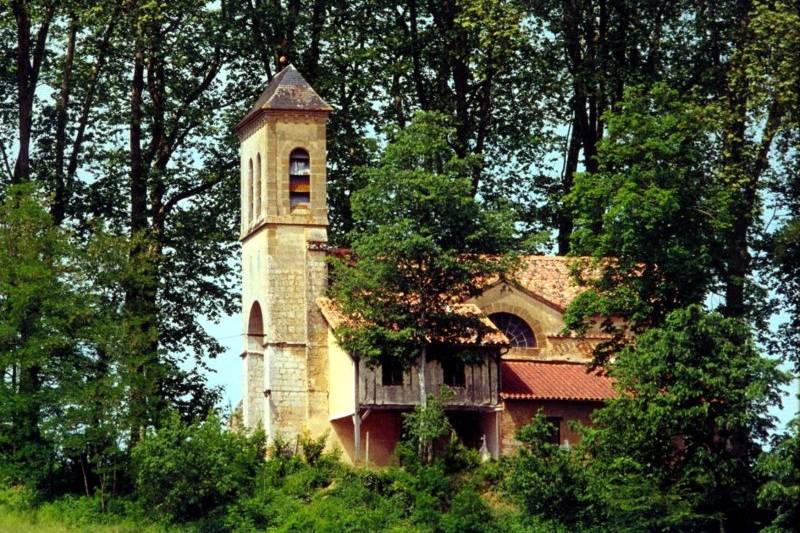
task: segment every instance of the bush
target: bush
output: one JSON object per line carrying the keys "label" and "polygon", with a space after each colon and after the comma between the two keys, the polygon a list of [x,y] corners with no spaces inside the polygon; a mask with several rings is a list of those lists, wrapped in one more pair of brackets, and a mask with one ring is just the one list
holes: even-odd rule
{"label": "bush", "polygon": [[549,442],[552,428],[539,413],[530,424],[520,429],[516,437],[523,445],[517,454],[506,461],[507,468],[503,486],[508,495],[519,503],[528,514],[567,524],[577,524],[582,518],[582,511],[586,506],[586,502],[582,501],[586,491],[587,482],[583,473],[583,467],[577,462],[575,454]]}
{"label": "bush", "polygon": [[38,495],[32,488],[22,485],[14,485],[16,486],[4,487],[0,491],[0,507],[4,507],[16,511],[23,511],[32,509],[36,504],[38,500]]}
{"label": "bush", "polygon": [[442,518],[442,530],[446,533],[480,533],[496,530],[491,512],[474,485],[468,484],[461,489],[454,497],[449,512]]}
{"label": "bush", "polygon": [[203,422],[187,425],[174,416],[165,426],[156,432],[149,433],[132,451],[132,455],[135,483],[138,496],[144,505],[174,520],[185,521],[199,518],[211,510],[253,492],[255,476],[265,459],[264,439],[262,434],[248,436],[226,430],[218,417],[211,416]]}

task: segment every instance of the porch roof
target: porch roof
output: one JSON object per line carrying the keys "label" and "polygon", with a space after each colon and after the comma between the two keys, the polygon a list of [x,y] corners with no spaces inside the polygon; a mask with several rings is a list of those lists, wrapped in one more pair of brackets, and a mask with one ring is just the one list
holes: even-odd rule
{"label": "porch roof", "polygon": [[503,361],[501,367],[502,385],[500,395],[501,399],[522,400],[561,400],[584,401],[601,401],[613,398],[617,395],[613,388],[613,379],[601,371],[591,371],[588,365],[581,363],[541,361]]}

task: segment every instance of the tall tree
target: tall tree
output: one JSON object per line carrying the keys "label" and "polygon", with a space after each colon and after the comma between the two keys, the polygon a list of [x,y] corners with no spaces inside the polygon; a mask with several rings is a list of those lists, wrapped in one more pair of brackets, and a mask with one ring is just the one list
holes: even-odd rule
{"label": "tall tree", "polygon": [[[352,242],[353,261],[336,261],[331,293],[354,323],[339,330],[345,349],[368,363],[392,360],[408,365],[419,365],[420,403],[424,406],[429,392],[425,386],[424,369],[432,342],[457,345],[465,338],[481,339],[488,330],[479,317],[460,313],[454,305],[479,294],[488,278],[502,272],[507,266],[499,254],[511,247],[514,227],[507,213],[490,209],[473,198],[471,190],[471,173],[475,160],[460,158],[450,144],[456,134],[442,115],[419,112],[405,129],[395,131],[378,167],[368,171],[367,185],[354,196],[355,227]],[[459,357],[455,353],[443,357]]]}
{"label": "tall tree", "polygon": [[562,104],[557,122],[566,130],[563,136],[563,157],[560,174],[544,181],[540,187],[546,195],[557,236],[558,254],[569,253],[573,223],[570,210],[561,199],[572,191],[574,176],[580,166],[590,173],[598,169],[597,150],[605,132],[605,113],[617,108],[627,86],[653,83],[662,77],[666,69],[664,57],[670,57],[670,34],[685,14],[685,2],[657,2],[618,0],[556,0],[537,3],[530,8],[533,16],[541,20],[548,33],[553,36],[548,42],[555,52],[548,57],[549,71],[561,73],[562,81],[558,89]]}
{"label": "tall tree", "polygon": [[748,287],[752,285],[751,276],[755,266],[751,256],[752,236],[759,231],[762,208],[760,196],[765,186],[765,177],[770,169],[775,139],[786,129],[791,105],[796,107],[797,91],[790,77],[794,71],[794,81],[798,80],[793,58],[800,49],[800,34],[796,7],[782,3],[741,2],[738,23],[733,26],[728,60],[722,60],[724,91],[721,99],[723,120],[721,135],[724,145],[724,175],[729,188],[730,203],[727,207],[728,225],[724,263],[721,267],[725,293],[725,312],[730,316],[751,316],[752,301],[748,299]]}
{"label": "tall tree", "polygon": [[769,407],[779,401],[781,385],[787,377],[778,370],[776,361],[760,355],[755,347],[748,327],[742,320],[726,318],[718,313],[708,313],[699,306],[693,305],[669,314],[663,324],[640,335],[636,344],[621,351],[611,371],[620,395],[594,415],[595,427],[585,429],[580,451],[587,454],[591,492],[600,500],[599,512],[613,528],[700,530],[755,530],[761,518],[756,509],[755,498],[758,482],[755,464],[762,442],[776,421],[768,412]]}
{"label": "tall tree", "polygon": [[[551,147],[552,136],[547,132],[546,122],[553,112],[551,99],[558,79],[551,78],[545,67],[541,25],[527,16],[522,2],[502,0],[423,2],[410,0],[401,2],[386,2],[379,12],[383,33],[376,46],[383,68],[381,102],[385,121],[403,127],[416,110],[434,111],[450,116],[457,135],[452,140],[453,148],[459,157],[480,156],[483,164],[472,169],[471,191],[488,199],[514,195],[524,204],[533,204],[529,177],[543,171],[543,156]],[[529,212],[524,221],[531,223],[534,219]]]}
{"label": "tall tree", "polygon": [[102,252],[89,262],[75,245],[75,236],[54,225],[35,189],[29,185],[11,187],[0,211],[0,327],[0,452],[3,476],[15,483],[29,484],[39,488],[52,488],[73,465],[80,464],[87,492],[92,490],[100,462],[109,458],[108,449],[119,447],[119,433],[106,422],[124,417],[118,395],[109,394],[125,380],[124,374],[104,368],[118,363],[124,350],[118,305],[102,296],[108,285],[99,278],[104,276],[117,282],[121,263],[114,262],[119,256],[109,240],[103,241]]}
{"label": "tall tree", "polygon": [[568,326],[579,329],[598,316],[604,317],[603,328],[614,336],[597,350],[598,361],[603,362],[629,338],[628,332],[641,333],[644,329],[660,324],[670,311],[694,303],[702,303],[714,286],[713,257],[721,251],[720,225],[714,211],[726,199],[713,154],[718,150],[714,140],[714,110],[694,103],[663,84],[656,84],[649,90],[642,87],[629,88],[619,105],[619,112],[606,114],[606,136],[598,146],[597,171],[577,174],[572,192],[564,199],[573,209],[575,224],[571,247],[575,253],[594,257],[596,277],[580,280],[589,287],[570,307],[566,319]]}
{"label": "tall tree", "polygon": [[47,44],[51,26],[59,4],[55,1],[45,2],[29,2],[25,0],[16,0],[8,3],[16,23],[16,60],[15,64],[17,92],[17,136],[18,150],[12,178],[12,183],[20,183],[30,179],[31,166],[30,159],[34,101],[42,67],[47,51]]}
{"label": "tall tree", "polygon": [[131,261],[138,273],[126,281],[126,310],[137,322],[135,338],[142,342],[134,351],[130,367],[138,378],[132,386],[131,395],[134,422],[141,428],[158,420],[168,398],[193,398],[202,404],[203,388],[199,376],[190,374],[174,381],[179,362],[188,354],[195,357],[195,373],[202,368],[205,350],[213,356],[222,349],[197,323],[200,314],[214,315],[221,310],[232,311],[234,307],[227,294],[233,280],[225,260],[231,249],[232,217],[223,215],[224,209],[234,210],[231,194],[215,198],[206,194],[226,180],[233,181],[235,169],[230,131],[217,126],[227,110],[226,85],[220,73],[230,54],[231,19],[225,2],[219,5],[189,0],[164,4],[132,4],[126,20],[132,40],[127,48],[131,77],[125,81],[129,96],[125,118],[128,132],[127,175],[128,220],[124,221],[132,236]]}

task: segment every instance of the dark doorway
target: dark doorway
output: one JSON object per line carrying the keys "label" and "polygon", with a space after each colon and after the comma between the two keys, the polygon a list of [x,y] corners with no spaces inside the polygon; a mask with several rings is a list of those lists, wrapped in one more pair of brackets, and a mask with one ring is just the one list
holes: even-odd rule
{"label": "dark doorway", "polygon": [[483,434],[481,426],[481,413],[476,411],[450,411],[446,414],[457,435],[465,446],[469,448],[480,449]]}

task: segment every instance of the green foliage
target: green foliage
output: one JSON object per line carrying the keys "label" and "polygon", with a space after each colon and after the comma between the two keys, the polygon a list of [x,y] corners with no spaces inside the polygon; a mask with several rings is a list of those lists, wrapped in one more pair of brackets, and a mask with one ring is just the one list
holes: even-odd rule
{"label": "green foliage", "polygon": [[226,430],[219,419],[213,415],[204,421],[186,425],[175,416],[163,427],[157,431],[151,431],[132,451],[134,478],[138,496],[147,507],[176,520],[188,520],[197,518],[252,491],[255,477],[265,458],[264,438],[262,434],[248,436]]}
{"label": "green foliage", "polygon": [[451,434],[453,430],[444,410],[444,405],[452,396],[452,392],[443,387],[439,395],[429,395],[426,405],[417,405],[412,412],[403,414],[404,441],[415,450],[417,455],[416,459],[425,464],[430,464],[434,459],[434,445],[436,441]]}
{"label": "green foliage", "polygon": [[480,476],[448,475],[442,462],[431,465],[417,465],[413,471],[396,468],[374,471],[349,468],[324,458],[331,456],[323,455],[323,460],[313,465],[295,459],[276,477],[277,470],[269,466],[277,459],[269,460],[259,477],[253,493],[229,506],[224,522],[227,528],[238,531],[250,531],[268,528],[283,531],[339,531],[343,529],[359,531],[385,530],[390,531],[498,531],[498,518],[487,506],[479,492]]}
{"label": "green foliage", "polygon": [[519,430],[516,437],[522,445],[519,451],[505,462],[506,471],[502,481],[503,488],[509,497],[517,501],[530,516],[537,516],[553,522],[574,526],[586,522],[591,518],[592,502],[587,492],[587,483],[585,466],[574,453],[551,443],[550,438],[553,428],[540,413],[530,423]]}
{"label": "green foliage", "polygon": [[[627,90],[618,111],[606,115],[607,134],[598,147],[598,172],[577,174],[573,190],[566,198],[574,213],[575,229],[572,239],[572,253],[594,256],[599,276],[582,280],[589,288],[571,306],[565,319],[569,327],[579,329],[594,316],[625,318],[627,327],[637,332],[661,322],[670,310],[694,303],[702,303],[711,286],[713,253],[720,247],[718,229],[721,223],[715,215],[722,199],[714,157],[714,109],[697,104],[662,83],[649,88],[635,87]],[[607,330],[614,331],[615,327],[611,322],[603,324]]]}
{"label": "green foliage", "polygon": [[514,241],[513,226],[507,210],[493,209],[474,199],[470,187],[470,172],[477,163],[475,158],[459,158],[451,147],[453,131],[443,116],[431,113],[419,113],[407,127],[393,132],[378,166],[365,170],[368,182],[352,199],[355,226],[351,240],[355,261],[334,261],[331,293],[356,323],[337,331],[346,350],[372,363],[388,356],[409,364],[433,338],[447,344],[473,334],[479,338],[488,331],[479,318],[457,313],[452,304],[479,294],[485,280],[505,270],[509,266],[502,256],[490,255],[506,251]]}
{"label": "green foliage", "polygon": [[443,518],[441,524],[441,531],[448,533],[458,533],[462,532],[479,533],[497,530],[490,510],[475,486],[468,484],[459,490],[453,498],[449,512]]}
{"label": "green foliage", "polygon": [[[586,464],[587,495],[582,528],[669,529],[717,527],[724,498],[748,512],[758,483],[751,468],[767,424],[763,408],[776,402],[768,366],[755,356],[743,332],[753,325],[762,340],[770,313],[785,310],[780,339],[769,346],[800,367],[798,107],[800,23],[796,1],[656,2],[584,2],[481,0],[466,2],[207,2],[48,2],[12,1],[0,21],[0,367],[0,479],[38,487],[37,499],[62,492],[86,493],[53,505],[56,515],[95,530],[128,486],[128,444],[152,425],[156,434],[172,408],[188,420],[205,416],[218,397],[204,380],[205,358],[221,351],[199,320],[236,312],[235,271],[228,263],[238,235],[235,141],[230,129],[286,55],[336,109],[329,119],[328,168],[332,241],[352,244],[359,263],[338,265],[337,297],[368,324],[341,333],[346,345],[373,364],[386,356],[412,362],[430,337],[480,328],[448,310],[449,300],[475,295],[475,280],[504,270],[481,255],[516,247],[514,229],[524,229],[529,242],[557,230],[560,250],[594,256],[602,274],[568,312],[569,325],[578,330],[597,315],[616,336],[598,355],[602,361],[629,341],[609,318],[622,315],[637,334],[654,325],[658,332],[621,353],[619,376],[635,394],[611,405],[596,432],[587,431],[588,459],[527,444],[521,455],[531,465],[526,482],[558,503],[562,495],[543,480],[572,476],[575,464]],[[355,529],[471,529],[488,518],[470,484],[443,478],[473,470],[475,461],[454,439],[445,444],[440,464],[416,465],[422,478],[416,485],[401,473],[342,476],[315,438],[298,445],[275,442],[255,481],[265,488],[246,507],[264,518],[259,527],[334,529],[339,522]],[[759,504],[776,513],[775,529],[795,523],[797,435],[795,430],[761,458]],[[731,325],[715,316],[680,321],[670,312],[705,300],[722,286],[726,313],[753,321]],[[221,503],[200,527],[242,527]],[[523,520],[529,529],[557,530],[564,525],[532,516]],[[228,503],[239,490],[202,486]],[[513,510],[500,519],[503,529],[522,528]],[[205,436],[208,446],[225,449],[227,437]],[[775,206],[776,224],[762,224],[766,208]],[[513,214],[494,205],[513,201],[523,206]],[[13,166],[29,160],[31,169],[20,174]],[[92,515],[83,523],[70,513]]]}
{"label": "green foliage", "polygon": [[774,439],[773,447],[759,458],[758,470],[765,482],[758,490],[758,502],[761,507],[773,513],[774,518],[766,530],[771,532],[790,531],[800,523],[800,418],[795,418],[789,425],[787,433]]}
{"label": "green foliage", "polygon": [[299,437],[298,442],[303,459],[306,463],[313,466],[319,462],[323,457],[329,435],[328,430],[316,438],[314,438],[308,433],[303,434]]}
{"label": "green foliage", "polygon": [[65,496],[52,501],[42,501],[37,494],[23,487],[17,486],[0,489],[0,531],[59,533],[89,531],[125,533],[146,532],[184,531],[183,528],[171,527],[156,520],[140,506],[131,500],[117,499],[106,502],[100,494],[90,497]]}
{"label": "green foliage", "polygon": [[[54,226],[34,188],[26,185],[11,187],[0,210],[0,289],[0,368],[3,372],[0,388],[0,475],[4,482],[29,484],[37,488],[53,491],[64,485],[77,485],[75,473],[83,471],[81,485],[87,492],[97,483],[104,487],[120,470],[125,461],[120,459],[119,438],[125,414],[121,407],[121,384],[126,376],[116,373],[123,338],[120,319],[113,298],[107,291],[108,278],[115,278],[118,267],[116,253],[120,247],[99,230],[94,240],[83,248],[76,247],[74,234]],[[96,253],[102,244],[103,253]]]}
{"label": "green foliage", "polygon": [[752,524],[756,519],[754,496],[757,479],[753,464],[759,452],[758,442],[764,440],[775,420],[768,414],[768,407],[778,401],[781,385],[787,379],[777,368],[775,361],[762,357],[754,346],[747,326],[742,322],[693,306],[669,313],[663,327],[651,329],[639,336],[635,346],[626,347],[620,354],[611,369],[620,395],[594,414],[594,427],[585,429],[581,449],[586,455],[591,483],[590,492],[599,497],[611,520],[626,527],[691,529],[712,527],[716,524]]}
{"label": "green foliage", "polygon": [[[776,362],[759,355],[743,322],[692,306],[669,313],[662,327],[650,329],[638,337],[635,345],[624,348],[610,367],[619,395],[593,414],[593,426],[580,428],[584,438],[578,446],[568,451],[548,443],[549,429],[541,416],[517,433],[523,446],[516,455],[505,460],[504,490],[536,521],[587,530],[653,531],[658,530],[707,530],[721,527],[751,530],[763,523],[754,500],[760,477],[754,466],[761,446],[774,422],[767,408],[776,401],[786,377],[777,369]],[[790,471],[792,440],[788,438],[781,449],[762,459],[762,473],[771,472],[772,481],[761,488],[762,506],[778,510],[779,516],[791,517],[794,487]]]}

